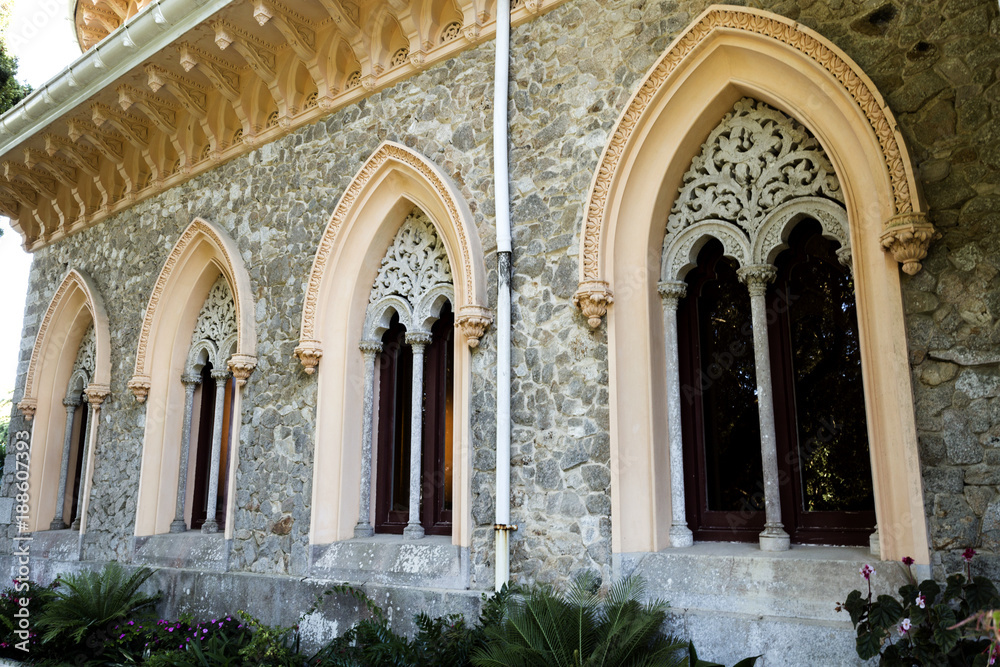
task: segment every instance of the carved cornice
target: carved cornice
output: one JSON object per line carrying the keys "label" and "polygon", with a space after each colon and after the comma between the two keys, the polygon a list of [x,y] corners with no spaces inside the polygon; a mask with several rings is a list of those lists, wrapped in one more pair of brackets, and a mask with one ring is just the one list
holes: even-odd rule
{"label": "carved cornice", "polygon": [[[93,164],[80,176],[81,206],[66,208],[72,186],[60,181],[55,192],[43,193],[27,183],[16,193],[0,188],[0,207],[8,213],[29,251],[51,244],[66,235],[91,226],[141,201],[306,125],[469,48],[472,42],[458,38],[463,33],[481,41],[495,32],[495,22],[481,1],[437,2],[426,0],[235,0],[205,20],[199,27],[180,33],[153,58],[145,58],[125,73],[118,70],[119,62],[97,62],[97,68],[110,73],[99,92],[65,110],[54,102],[42,110],[53,117],[43,128],[21,134],[1,160],[18,161],[26,148],[48,153],[43,133],[57,135],[68,146],[95,148]],[[74,120],[75,127],[64,129],[61,121],[99,104],[98,123],[113,119],[105,109],[131,110],[142,121],[132,125],[123,114],[118,130],[108,136],[94,131],[90,118]],[[80,0],[77,6],[78,32],[89,46],[108,35],[104,25],[86,26],[81,10],[89,8],[117,21],[112,8],[120,0]],[[534,0],[512,11],[512,23],[517,25],[567,0]],[[149,0],[121,0],[127,24]],[[309,76],[304,89],[294,73],[303,65]],[[262,83],[268,88],[264,95],[240,95]],[[343,59],[338,52],[345,39],[353,54]],[[79,86],[71,69],[64,76],[70,87]],[[128,43],[127,25],[113,34]],[[158,16],[159,6],[152,6],[149,15],[140,19]],[[153,93],[138,97],[138,87]],[[389,38],[383,29],[400,32]],[[39,104],[29,105],[34,116]],[[156,23],[167,22],[160,13]],[[200,125],[197,138],[191,131]],[[267,121],[276,110],[275,122]]]}
{"label": "carved cornice", "polygon": [[902,264],[902,270],[909,275],[914,275],[920,271],[922,267],[921,261],[926,257],[931,242],[942,236],[928,219],[926,213],[908,213],[895,216],[886,223],[886,228],[880,238],[882,247],[892,253],[895,260]]}
{"label": "carved cornice", "polygon": [[456,327],[461,330],[466,339],[468,347],[473,349],[479,346],[480,340],[494,320],[492,311],[485,307],[470,305],[459,308],[455,321]]}
{"label": "carved cornice", "polygon": [[90,384],[85,390],[89,404],[96,409],[99,409],[103,403],[111,393],[110,386],[101,384]]}
{"label": "carved cornice", "polygon": [[37,410],[37,399],[26,399],[18,402],[18,408],[25,420],[30,422],[33,418]]}
{"label": "carved cornice", "polygon": [[310,375],[314,374],[321,358],[323,354],[322,348],[318,340],[302,340],[299,345],[295,348],[293,354],[299,360],[303,367],[305,372]]}

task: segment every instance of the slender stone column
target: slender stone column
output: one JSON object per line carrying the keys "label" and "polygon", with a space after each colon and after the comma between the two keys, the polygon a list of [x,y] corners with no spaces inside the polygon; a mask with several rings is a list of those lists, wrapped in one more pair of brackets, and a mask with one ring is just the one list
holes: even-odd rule
{"label": "slender stone column", "polygon": [[83,458],[77,516],[73,523],[72,528],[81,532],[81,538],[87,527],[86,517],[89,506],[89,502],[94,465],[93,461],[98,439],[101,408],[103,403],[110,394],[110,387],[106,385],[91,384],[86,388],[85,392],[89,407],[89,416],[84,450],[82,454]]}
{"label": "slender stone column", "polygon": [[64,520],[64,509],[68,469],[71,450],[74,419],[76,409],[82,402],[80,393],[68,396],[63,401],[66,411],[66,421],[63,450],[61,462],[59,486],[55,517],[50,524],[49,530],[62,530],[69,527]]}
{"label": "slender stone column", "polygon": [[412,346],[413,360],[412,373],[410,465],[409,514],[408,524],[404,530],[404,539],[419,539],[424,537],[424,530],[421,525],[420,516],[422,437],[423,381],[424,348],[432,341],[431,333],[418,331],[406,334],[405,341]]}
{"label": "slender stone column", "polygon": [[94,427],[94,410],[88,399],[85,409],[89,410],[88,418],[82,451],[80,452],[81,460],[81,477],[77,493],[77,512],[70,527],[73,530],[79,531],[81,528],[81,519],[83,512],[83,505],[85,497],[86,481],[88,469],[88,460],[90,447],[91,433]]}
{"label": "slender stone column", "polygon": [[354,531],[355,537],[370,537],[375,533],[370,520],[372,461],[372,440],[374,413],[373,397],[375,357],[382,351],[382,344],[377,341],[362,341],[359,347],[364,357],[365,366],[364,383],[362,448],[361,457],[361,482],[359,502],[359,519]]}
{"label": "slender stone column", "polygon": [[202,533],[217,533],[219,528],[216,519],[219,471],[221,463],[221,452],[224,404],[225,400],[225,385],[229,374],[229,370],[221,370],[213,370],[211,374],[216,383],[216,389],[210,471],[209,485],[206,514],[206,519],[202,527]]}
{"label": "slender stone column", "polygon": [[763,466],[765,505],[765,529],[760,535],[759,540],[761,551],[781,551],[789,549],[790,539],[783,527],[781,516],[774,413],[765,294],[767,286],[776,278],[776,268],[767,264],[742,267],[738,272],[739,279],[747,285],[751,298],[753,340],[755,359],[758,404]]}
{"label": "slender stone column", "polygon": [[685,547],[693,545],[693,535],[686,522],[683,456],[683,441],[681,423],[681,403],[677,319],[678,301],[686,295],[687,288],[686,283],[677,281],[667,281],[659,283],[659,291],[663,305],[665,345],[668,428],[672,515],[669,533],[671,547]]}
{"label": "slender stone column", "polygon": [[170,526],[170,533],[180,533],[188,530],[185,518],[186,492],[189,464],[190,439],[191,435],[194,393],[197,386],[201,381],[201,376],[194,372],[183,374],[181,380],[185,388],[185,401],[180,461],[178,479],[178,488],[175,508],[175,517]]}

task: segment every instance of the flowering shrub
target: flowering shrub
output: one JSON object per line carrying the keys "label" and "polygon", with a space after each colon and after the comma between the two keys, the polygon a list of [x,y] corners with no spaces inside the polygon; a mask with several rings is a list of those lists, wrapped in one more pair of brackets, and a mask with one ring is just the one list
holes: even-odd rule
{"label": "flowering shrub", "polygon": [[908,557],[902,560],[909,574],[909,583],[899,588],[899,597],[880,595],[873,600],[871,581],[876,571],[869,565],[862,566],[860,574],[867,584],[867,595],[855,589],[837,609],[848,611],[857,633],[856,651],[863,660],[880,656],[879,664],[886,667],[957,665],[985,666],[994,664],[990,642],[970,625],[962,625],[963,620],[1000,605],[1000,595],[992,581],[985,577],[971,575],[971,563],[976,551],[969,549],[965,551],[966,572],[953,574],[947,578],[945,588],[933,580],[926,580],[918,584],[912,574],[913,560]]}
{"label": "flowering shrub", "polygon": [[[0,657],[23,658],[25,652],[16,648],[16,644],[25,640],[14,632],[19,629],[17,613],[22,609],[20,602],[21,598],[28,598],[27,618],[36,618],[44,609],[46,604],[51,598],[55,583],[47,587],[30,580],[20,582],[13,580],[12,585],[0,592]],[[27,640],[29,651],[37,653],[41,638],[35,630],[30,628]]]}

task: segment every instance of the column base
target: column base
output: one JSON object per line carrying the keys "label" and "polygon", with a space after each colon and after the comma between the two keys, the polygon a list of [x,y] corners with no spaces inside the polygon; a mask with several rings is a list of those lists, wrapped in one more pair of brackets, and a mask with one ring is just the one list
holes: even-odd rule
{"label": "column base", "polygon": [[374,534],[374,530],[370,523],[358,523],[354,530],[354,538],[363,538],[372,537]]}
{"label": "column base", "polygon": [[421,539],[425,536],[425,530],[418,524],[408,524],[403,532],[404,539],[412,540]]}
{"label": "column base", "polygon": [[870,536],[869,541],[870,555],[880,558],[880,539],[879,532],[876,526],[876,530]]}
{"label": "column base", "polygon": [[173,534],[186,532],[188,529],[186,522],[182,520],[175,519],[170,525],[169,532]]}
{"label": "column base", "polygon": [[685,525],[672,525],[669,531],[670,546],[676,548],[689,547],[693,545],[693,536],[691,530]]}
{"label": "column base", "polygon": [[69,527],[73,530],[79,531],[81,526],[80,518],[76,518]]}
{"label": "column base", "polygon": [[64,530],[69,527],[60,517],[59,519],[55,519],[50,523],[49,530]]}
{"label": "column base", "polygon": [[780,524],[776,526],[766,526],[764,531],[759,536],[759,543],[761,551],[773,552],[790,550],[790,537],[783,529]]}
{"label": "column base", "polygon": [[218,523],[214,520],[208,520],[202,525],[201,532],[205,534],[214,534],[219,532],[219,528]]}

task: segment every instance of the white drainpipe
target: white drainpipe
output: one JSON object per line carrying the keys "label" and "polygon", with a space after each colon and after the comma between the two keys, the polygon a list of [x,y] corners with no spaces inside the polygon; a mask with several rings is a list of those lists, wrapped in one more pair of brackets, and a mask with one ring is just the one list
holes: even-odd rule
{"label": "white drainpipe", "polygon": [[511,301],[511,226],[509,204],[508,134],[508,95],[510,28],[510,11],[509,0],[498,0],[496,30],[495,84],[493,105],[494,113],[493,143],[494,150],[495,204],[498,268],[497,365],[495,527],[495,586],[498,591],[509,581],[510,565],[509,533],[517,527],[510,525],[510,458],[511,428],[510,405]]}

